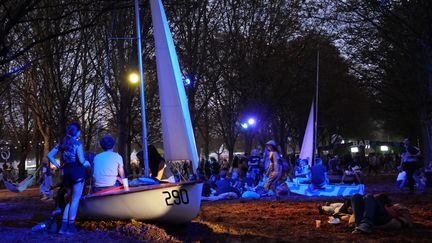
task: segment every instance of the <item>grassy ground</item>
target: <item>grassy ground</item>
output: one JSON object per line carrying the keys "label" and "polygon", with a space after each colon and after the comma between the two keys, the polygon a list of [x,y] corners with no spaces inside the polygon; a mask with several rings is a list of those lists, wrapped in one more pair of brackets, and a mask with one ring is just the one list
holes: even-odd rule
{"label": "grassy ground", "polygon": [[[86,242],[102,241],[107,242],[163,241],[244,242],[278,242],[282,241],[299,242],[325,241],[330,242],[429,242],[432,237],[432,196],[430,187],[424,194],[413,194],[398,191],[394,185],[394,176],[367,177],[366,184],[367,193],[387,192],[395,202],[403,203],[410,208],[414,219],[415,228],[393,231],[377,231],[370,235],[355,235],[351,234],[352,229],[344,222],[338,225],[327,224],[327,216],[319,215],[315,204],[328,201],[335,202],[342,200],[337,198],[309,198],[301,196],[285,196],[282,201],[275,202],[268,200],[236,200],[212,202],[203,202],[199,215],[190,223],[183,225],[155,225],[137,221],[94,221],[80,222],[80,232],[72,238],[54,234],[31,232],[31,227],[46,218],[53,207],[53,203],[40,201],[37,188],[32,188],[21,194],[11,193],[0,189],[0,233],[3,242],[65,242],[69,241]],[[314,222],[319,219],[323,222],[321,228],[316,228]]]}

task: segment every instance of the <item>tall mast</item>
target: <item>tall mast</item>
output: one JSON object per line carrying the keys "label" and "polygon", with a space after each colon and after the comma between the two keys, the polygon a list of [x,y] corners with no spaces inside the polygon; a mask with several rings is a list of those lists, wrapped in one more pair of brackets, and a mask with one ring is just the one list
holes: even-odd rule
{"label": "tall mast", "polygon": [[315,164],[315,161],[317,157],[317,129],[318,115],[318,111],[319,91],[319,51],[317,51],[316,64],[317,62],[316,73],[316,85],[315,90],[314,109],[314,129],[313,143],[312,160],[312,164]]}
{"label": "tall mast", "polygon": [[135,12],[136,20],[137,42],[137,46],[139,67],[140,87],[141,104],[142,120],[142,140],[143,148],[144,170],[144,175],[147,176],[149,175],[149,168],[147,148],[147,134],[146,121],[145,104],[144,81],[143,63],[142,58],[141,34],[141,33],[139,9],[139,5],[138,0],[135,0]]}

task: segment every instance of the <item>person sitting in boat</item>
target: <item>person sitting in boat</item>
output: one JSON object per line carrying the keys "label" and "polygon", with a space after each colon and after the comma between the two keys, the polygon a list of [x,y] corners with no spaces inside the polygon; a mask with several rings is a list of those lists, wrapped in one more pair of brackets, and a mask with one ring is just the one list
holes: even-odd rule
{"label": "person sitting in boat", "polygon": [[149,164],[150,176],[155,177],[157,177],[159,170],[160,170],[164,167],[165,161],[165,160],[159,153],[154,145],[149,145],[148,148],[148,156]]}
{"label": "person sitting in boat", "polygon": [[307,160],[303,159],[299,160],[298,159],[298,164],[299,165],[295,166],[294,172],[295,180],[299,183],[309,183],[310,181],[310,170],[307,162],[308,162]]}
{"label": "person sitting in boat", "polygon": [[315,161],[315,165],[311,167],[311,185],[315,188],[321,188],[328,184],[329,182],[328,178],[327,177],[327,172],[326,168],[323,164],[321,159],[319,158],[318,157]]}
{"label": "person sitting in boat", "polygon": [[97,154],[94,158],[93,185],[92,189],[93,193],[118,185],[117,177],[123,178],[125,177],[123,160],[121,156],[117,153],[112,150],[115,144],[115,139],[110,135],[106,135],[100,139],[100,145],[104,151],[104,152]]}

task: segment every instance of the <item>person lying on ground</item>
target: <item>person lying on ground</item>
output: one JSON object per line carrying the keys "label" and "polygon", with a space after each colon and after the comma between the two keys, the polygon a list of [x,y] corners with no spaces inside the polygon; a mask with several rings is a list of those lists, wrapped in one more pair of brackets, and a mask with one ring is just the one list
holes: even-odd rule
{"label": "person lying on ground", "polygon": [[318,204],[317,206],[319,213],[319,214],[323,214],[332,216],[336,218],[339,218],[343,216],[348,216],[352,214],[351,199],[350,197],[344,199],[344,202],[328,203],[327,201],[324,205]]}
{"label": "person lying on ground", "polygon": [[392,204],[389,198],[386,194],[368,195],[364,196],[356,193],[351,199],[351,203],[355,219],[355,230],[351,233],[372,233],[373,228],[392,229],[399,229],[403,227],[412,227],[413,223],[409,211],[409,209],[399,204]]}
{"label": "person lying on ground", "polygon": [[125,178],[125,176],[122,157],[117,153],[112,150],[115,144],[115,140],[111,135],[106,135],[100,139],[100,145],[104,151],[104,152],[97,154],[94,158],[93,180],[93,184],[92,191],[93,193],[113,187],[118,185],[117,179],[118,175],[121,178]]}

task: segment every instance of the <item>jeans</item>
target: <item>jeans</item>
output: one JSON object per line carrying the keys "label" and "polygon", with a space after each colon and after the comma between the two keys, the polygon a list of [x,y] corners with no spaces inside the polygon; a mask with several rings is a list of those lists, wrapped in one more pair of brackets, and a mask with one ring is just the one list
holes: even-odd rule
{"label": "jeans", "polygon": [[375,199],[373,195],[369,195],[363,196],[359,194],[356,194],[351,198],[351,202],[355,218],[355,222],[356,226],[360,225],[361,223],[365,223],[371,226],[376,225],[376,226],[383,225],[387,223],[392,219],[391,217],[385,208],[383,203]]}

